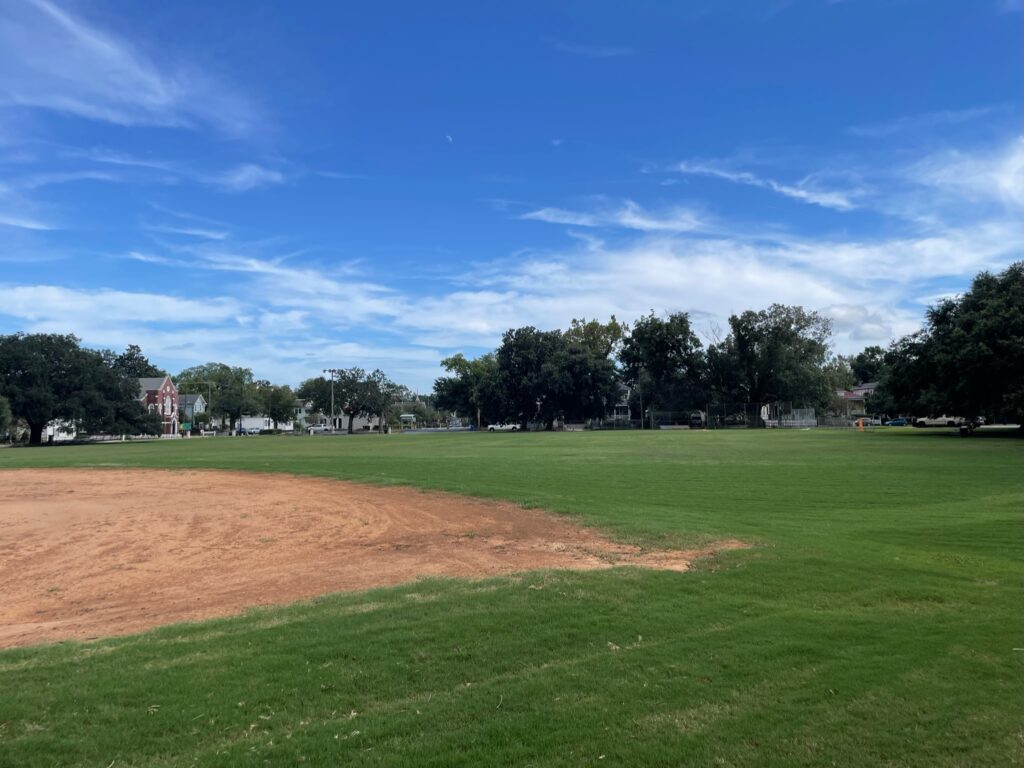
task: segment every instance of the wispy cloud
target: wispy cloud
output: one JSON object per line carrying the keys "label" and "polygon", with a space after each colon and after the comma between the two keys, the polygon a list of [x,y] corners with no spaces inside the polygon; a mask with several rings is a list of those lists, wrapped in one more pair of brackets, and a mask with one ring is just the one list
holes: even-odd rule
{"label": "wispy cloud", "polygon": [[245,163],[222,173],[205,177],[209,182],[228,191],[241,192],[282,183],[287,179],[282,172],[252,163]]}
{"label": "wispy cloud", "polygon": [[709,176],[740,184],[766,189],[796,200],[826,208],[842,211],[847,211],[857,207],[856,198],[863,193],[860,189],[837,190],[818,189],[814,184],[815,176],[808,176],[793,184],[782,183],[770,178],[762,177],[747,171],[737,171],[721,165],[701,162],[689,162],[683,161],[672,169],[683,174]]}
{"label": "wispy cloud", "polygon": [[589,228],[600,227],[614,227],[646,232],[689,232],[700,228],[704,223],[697,213],[687,208],[677,207],[662,211],[652,212],[646,210],[632,200],[626,200],[619,206],[599,209],[591,212],[580,212],[551,207],[538,209],[521,215],[521,219]]}
{"label": "wispy cloud", "polygon": [[115,174],[99,171],[86,171],[51,172],[32,174],[11,179],[10,187],[16,189],[31,190],[53,185],[73,183],[84,181],[118,182],[122,178]]}
{"label": "wispy cloud", "polygon": [[1017,209],[1024,209],[1024,135],[1016,137],[1008,144],[984,151],[967,152],[951,149],[932,154],[904,169],[903,173],[914,183],[942,192],[958,204],[982,202],[998,202]]}
{"label": "wispy cloud", "polygon": [[181,173],[182,169],[178,164],[170,161],[143,157],[96,148],[86,150],[74,150],[67,153],[70,157],[82,158],[97,163],[121,166],[153,169],[173,173]]}
{"label": "wispy cloud", "polygon": [[226,231],[194,226],[184,226],[161,224],[153,224],[147,223],[142,226],[148,231],[165,234],[171,234],[202,238],[212,240],[223,240],[227,238],[229,233]]}
{"label": "wispy cloud", "polygon": [[925,130],[947,125],[956,125],[984,118],[1006,109],[1006,105],[989,105],[956,110],[942,110],[916,115],[904,116],[887,121],[852,126],[846,130],[851,135],[868,138],[884,138],[901,132]]}
{"label": "wispy cloud", "polygon": [[241,306],[235,299],[219,298],[198,300],[175,297],[157,293],[135,292],[106,289],[89,291],[46,285],[5,286],[2,313],[37,322],[48,322],[54,327],[75,327],[79,318],[98,317],[107,322],[173,322],[179,324],[196,324],[232,321],[240,314]]}
{"label": "wispy cloud", "polygon": [[565,53],[592,58],[615,58],[629,56],[634,53],[633,49],[626,47],[586,44],[552,39],[548,41],[555,49]]}
{"label": "wispy cloud", "polygon": [[188,127],[211,126],[231,135],[244,135],[261,125],[257,110],[232,87],[228,87],[209,74],[190,66],[155,62],[136,45],[70,13],[49,0],[11,0],[0,11],[0,104],[44,109],[126,126],[145,125]]}
{"label": "wispy cloud", "polygon": [[3,226],[28,230],[43,231],[56,229],[57,227],[51,224],[32,218],[8,214],[0,213],[0,226]]}

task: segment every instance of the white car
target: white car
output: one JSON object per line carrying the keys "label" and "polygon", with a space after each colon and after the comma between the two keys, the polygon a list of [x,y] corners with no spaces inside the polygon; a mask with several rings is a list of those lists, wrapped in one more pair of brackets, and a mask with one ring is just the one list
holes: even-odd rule
{"label": "white car", "polygon": [[519,425],[514,423],[507,423],[501,422],[499,423],[491,424],[486,428],[490,432],[515,432],[519,430]]}
{"label": "white car", "polygon": [[913,426],[918,427],[958,427],[964,425],[965,421],[962,417],[958,417],[942,415],[938,417],[923,417],[914,419]]}

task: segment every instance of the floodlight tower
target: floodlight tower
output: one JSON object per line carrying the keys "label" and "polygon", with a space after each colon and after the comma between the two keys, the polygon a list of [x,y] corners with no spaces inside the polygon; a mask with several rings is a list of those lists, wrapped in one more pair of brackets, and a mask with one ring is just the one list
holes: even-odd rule
{"label": "floodlight tower", "polygon": [[323,373],[329,373],[331,377],[331,430],[332,432],[336,431],[335,398],[334,383],[336,374],[340,373],[340,369],[334,368],[327,369],[323,369]]}

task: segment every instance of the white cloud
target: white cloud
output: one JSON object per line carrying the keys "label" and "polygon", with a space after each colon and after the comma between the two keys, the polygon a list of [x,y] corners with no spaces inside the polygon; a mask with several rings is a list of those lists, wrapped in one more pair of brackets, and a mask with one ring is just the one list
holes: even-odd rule
{"label": "white cloud", "polygon": [[556,208],[543,208],[520,215],[520,219],[583,227],[615,227],[645,232],[689,232],[700,228],[703,224],[701,218],[692,210],[680,207],[658,212],[649,212],[633,201],[627,200],[619,206],[585,213]]}
{"label": "white cloud", "polygon": [[66,172],[52,172],[32,174],[16,178],[11,181],[11,188],[30,190],[55,185],[73,183],[84,181],[92,181],[115,182],[120,181],[120,177],[114,174],[98,171],[70,171]]}
{"label": "white cloud", "polygon": [[86,159],[93,162],[121,166],[146,168],[160,170],[171,173],[177,174],[182,171],[177,164],[164,160],[141,157],[137,157],[132,155],[94,148],[86,151],[79,150],[69,151],[68,156]]}
{"label": "white cloud", "polygon": [[153,232],[167,234],[173,234],[213,240],[225,240],[228,236],[228,232],[223,230],[219,230],[195,226],[144,224],[144,229]]}
{"label": "white cloud", "polygon": [[226,190],[236,192],[246,191],[261,187],[279,184],[285,181],[285,175],[279,171],[271,169],[252,163],[245,163],[220,174],[207,177],[209,182]]}
{"label": "white cloud", "polygon": [[0,226],[24,229],[29,230],[43,231],[57,229],[54,225],[33,218],[9,214],[0,213]]}
{"label": "white cloud", "polygon": [[818,189],[815,185],[815,176],[808,176],[794,184],[786,184],[745,171],[736,171],[714,164],[684,161],[675,166],[674,170],[682,174],[710,176],[737,183],[770,190],[787,197],[811,204],[842,211],[847,211],[857,207],[856,199],[864,193],[859,189],[835,190]]}
{"label": "white cloud", "polygon": [[128,126],[145,125],[188,127],[207,125],[233,135],[246,134],[260,124],[255,109],[232,89],[216,81],[213,77],[190,66],[156,63],[136,45],[67,12],[49,0],[15,0],[5,3],[0,11],[0,104],[47,109],[88,119]]}
{"label": "white cloud", "polygon": [[540,221],[548,223],[571,225],[571,226],[594,227],[601,226],[602,220],[595,215],[569,211],[564,209],[548,207],[529,212],[519,217],[525,220]]}
{"label": "white cloud", "polygon": [[1003,109],[1005,105],[989,105],[956,110],[942,110],[916,115],[904,116],[887,121],[852,126],[846,130],[851,135],[867,138],[883,138],[906,131],[918,131],[942,126],[962,124],[983,118]]}
{"label": "white cloud", "polygon": [[905,170],[909,180],[919,185],[939,190],[951,196],[957,203],[995,201],[1016,209],[1024,208],[1024,136],[1019,136],[1006,145],[986,152],[967,152],[956,150],[949,150],[931,155]]}
{"label": "white cloud", "polygon": [[0,307],[0,313],[23,319],[32,322],[73,328],[83,318],[99,319],[106,323],[164,323],[187,324],[218,323],[236,320],[242,306],[231,298],[219,298],[196,300],[179,298],[161,294],[104,289],[92,291],[67,288],[49,285],[23,285],[2,288],[3,301]]}

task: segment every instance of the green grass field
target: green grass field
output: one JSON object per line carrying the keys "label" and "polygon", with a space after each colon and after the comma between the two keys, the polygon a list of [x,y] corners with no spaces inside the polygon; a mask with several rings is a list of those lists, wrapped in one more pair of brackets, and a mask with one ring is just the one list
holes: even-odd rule
{"label": "green grass field", "polygon": [[746,538],[755,548],[723,555],[686,574],[625,569],[590,573],[540,572],[481,582],[431,580],[367,593],[330,596],[308,603],[116,639],[0,652],[0,766],[524,765],[995,766],[1024,765],[1024,441],[895,430],[874,432],[705,432],[401,435],[385,437],[224,439],[0,451],[0,467],[71,466],[208,467],[288,472],[439,489],[513,501],[575,516],[620,538],[658,548],[724,537]]}

